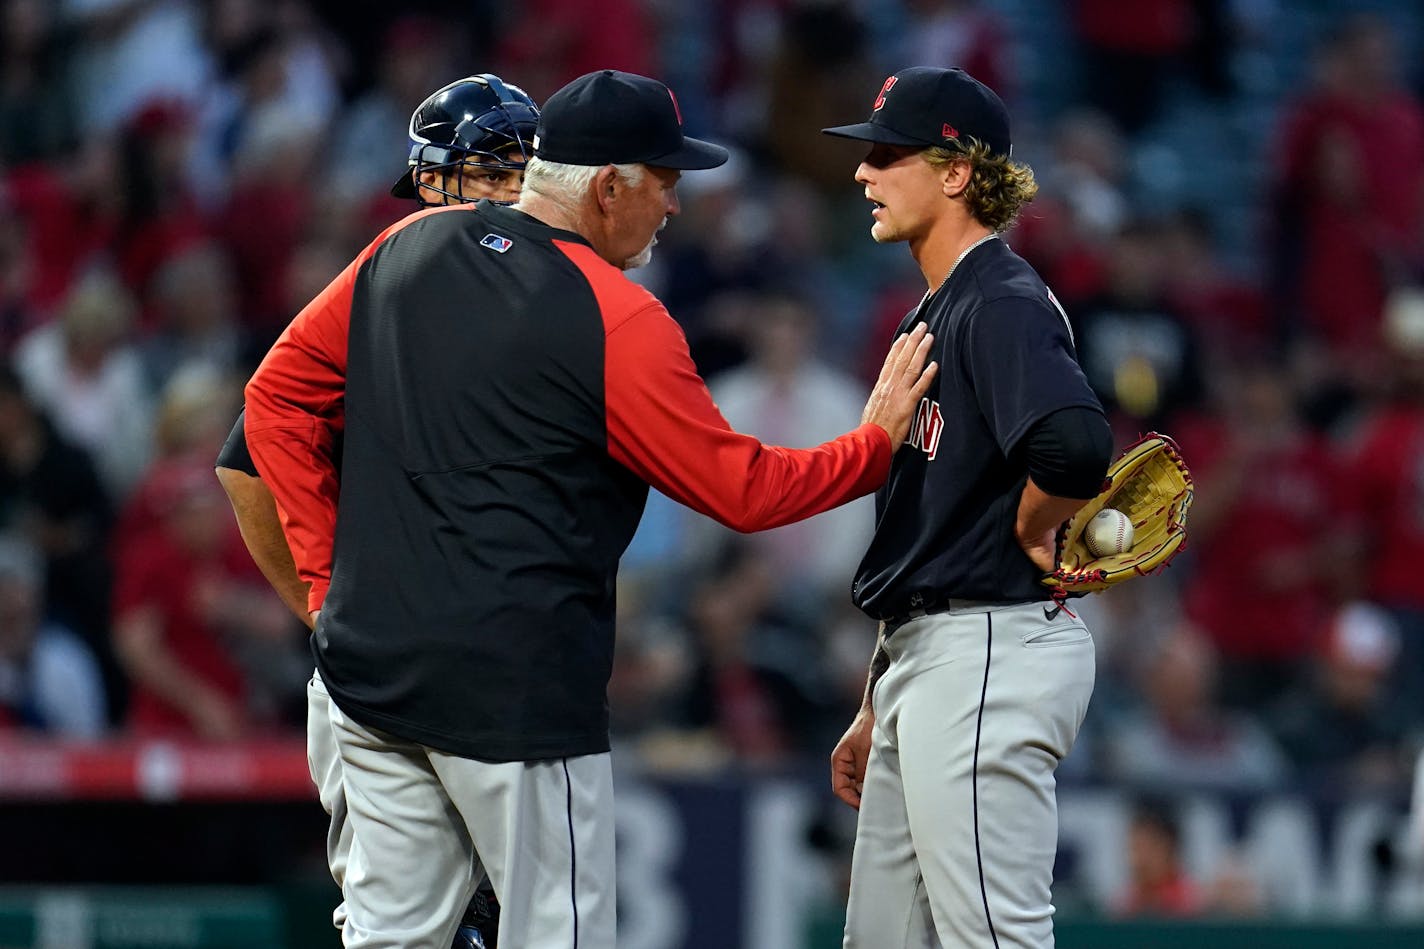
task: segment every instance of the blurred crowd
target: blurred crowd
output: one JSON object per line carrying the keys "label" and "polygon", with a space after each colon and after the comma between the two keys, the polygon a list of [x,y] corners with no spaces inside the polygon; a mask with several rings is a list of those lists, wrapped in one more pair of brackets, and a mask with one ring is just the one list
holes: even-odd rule
{"label": "blurred crowd", "polygon": [[[372,4],[315,0],[0,0],[0,516],[0,727],[74,737],[173,734],[222,739],[301,730],[306,639],[248,559],[211,468],[251,370],[289,318],[385,225],[414,210],[385,191],[403,166],[410,109],[451,78],[493,70],[541,100],[571,77],[605,65],[660,76],[677,91],[690,131],[734,147],[727,167],[684,177],[681,210],[640,279],[666,300],[729,422],[772,443],[810,446],[854,426],[894,327],[925,289],[906,255],[870,242],[855,145],[818,135],[820,127],[863,119],[883,75],[908,64],[962,65],[1000,91],[1017,119],[1015,155],[1034,165],[1042,193],[1007,239],[1037,267],[1072,317],[1084,369],[1109,410],[1120,448],[1154,428],[1177,438],[1198,484],[1189,548],[1165,574],[1079,603],[1096,633],[1101,667],[1090,718],[1062,778],[1138,789],[1403,794],[1424,732],[1424,390],[1424,19],[1412,4],[1235,0],[738,0],[717,4],[630,0]],[[766,535],[734,536],[656,496],[625,560],[612,709],[618,741],[658,769],[783,768],[822,761],[858,704],[875,628],[849,604],[849,582],[873,523],[870,500]],[[1145,804],[1134,842],[1147,862],[1173,845],[1171,823]],[[1153,899],[1194,907],[1204,894],[1166,885]],[[1308,10],[1293,46],[1279,37]]]}

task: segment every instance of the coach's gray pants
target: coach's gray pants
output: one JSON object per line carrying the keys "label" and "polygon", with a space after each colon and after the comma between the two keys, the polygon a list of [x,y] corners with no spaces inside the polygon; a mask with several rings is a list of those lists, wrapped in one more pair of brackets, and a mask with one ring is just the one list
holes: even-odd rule
{"label": "coach's gray pants", "polygon": [[529,949],[614,949],[616,928],[612,774],[608,753],[536,762],[487,763],[444,753],[360,724],[328,701],[330,732],[340,759],[340,775],[349,832],[343,890],[346,917],[342,931],[346,949],[449,949],[462,913],[486,871],[500,901],[499,945]]}
{"label": "coach's gray pants", "polygon": [[[346,870],[353,841],[347,810],[340,758],[330,720],[329,708],[331,704],[327,690],[318,673],[314,673],[307,687],[307,758],[312,779],[318,789],[319,799],[329,818],[327,841],[327,857],[329,869],[338,887],[344,890]],[[333,923],[338,930],[343,928],[346,916],[344,899],[333,912]]]}
{"label": "coach's gray pants", "polygon": [[948,611],[915,619],[896,630],[886,643],[891,662],[872,695],[876,719],[858,818],[844,945],[848,949],[894,949],[942,946],[948,949],[1049,949],[1053,944],[1050,890],[1058,838],[1054,769],[1070,751],[1088,705],[1095,677],[1094,647],[1087,627],[1064,610],[1049,619],[1042,602],[1001,606],[964,603]]}

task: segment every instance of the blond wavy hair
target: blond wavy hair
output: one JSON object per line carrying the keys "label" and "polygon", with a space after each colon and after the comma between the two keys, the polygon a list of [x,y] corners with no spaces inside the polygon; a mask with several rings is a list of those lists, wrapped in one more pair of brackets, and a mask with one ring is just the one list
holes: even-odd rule
{"label": "blond wavy hair", "polygon": [[1003,232],[1013,224],[1024,207],[1037,196],[1038,186],[1031,168],[1006,156],[993,154],[988,146],[972,138],[966,148],[928,147],[923,153],[926,161],[936,166],[962,161],[968,161],[972,170],[971,179],[963,194],[967,207],[976,219],[997,232]]}

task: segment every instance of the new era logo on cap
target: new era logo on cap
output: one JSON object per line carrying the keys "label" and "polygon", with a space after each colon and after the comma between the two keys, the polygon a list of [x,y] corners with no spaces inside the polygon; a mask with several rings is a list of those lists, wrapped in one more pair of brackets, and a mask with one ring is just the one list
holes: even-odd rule
{"label": "new era logo on cap", "polygon": [[966,145],[965,139],[973,139],[985,144],[993,155],[1011,155],[1010,123],[1006,107],[993,91],[960,69],[918,66],[901,70],[885,80],[875,100],[869,120],[859,124],[823,129],[826,134],[866,141],[908,147],[942,146],[950,142]]}

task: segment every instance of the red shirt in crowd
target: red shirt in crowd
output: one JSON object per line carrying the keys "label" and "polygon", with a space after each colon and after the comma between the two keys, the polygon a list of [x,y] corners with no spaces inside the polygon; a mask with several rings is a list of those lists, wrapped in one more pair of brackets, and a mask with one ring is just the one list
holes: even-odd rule
{"label": "red shirt in crowd", "polygon": [[[1226,657],[1293,660],[1307,655],[1327,614],[1328,598],[1320,568],[1319,554],[1322,532],[1335,522],[1339,484],[1336,464],[1324,440],[1303,431],[1281,447],[1263,450],[1244,462],[1228,457],[1236,440],[1222,426],[1203,426],[1196,431],[1184,430],[1180,442],[1193,471],[1199,498],[1217,489],[1218,478],[1240,479],[1241,489],[1211,534],[1190,533],[1192,569],[1183,595],[1188,616],[1205,630]],[[1226,474],[1226,465],[1245,465],[1241,473]]]}
{"label": "red shirt in crowd", "polygon": [[1351,462],[1350,484],[1354,490],[1354,505],[1367,539],[1369,553],[1364,571],[1368,583],[1367,598],[1385,604],[1424,608],[1424,588],[1418,580],[1417,565],[1424,561],[1424,406],[1398,405],[1387,408],[1366,424]]}
{"label": "red shirt in crowd", "polygon": [[[241,708],[245,697],[245,678],[222,629],[217,627],[202,606],[207,595],[233,583],[266,586],[244,545],[208,463],[187,460],[159,462],[136,490],[115,535],[116,569],[113,616],[117,627],[136,611],[150,611],[159,625],[164,648],[180,666]],[[185,713],[137,683],[131,696],[128,723],[137,733],[189,732],[193,729]]]}
{"label": "red shirt in crowd", "polygon": [[1282,164],[1283,197],[1300,214],[1298,239],[1302,246],[1297,266],[1300,282],[1293,295],[1312,327],[1334,347],[1350,350],[1374,348],[1392,269],[1418,255],[1424,214],[1424,111],[1407,95],[1398,93],[1369,99],[1322,94],[1300,102],[1285,124]]}

